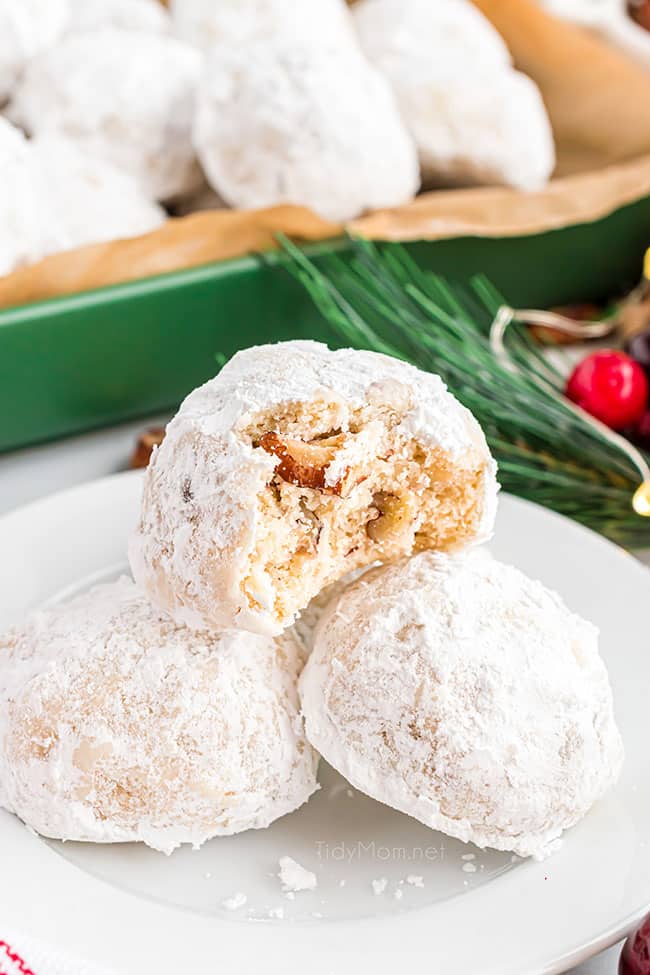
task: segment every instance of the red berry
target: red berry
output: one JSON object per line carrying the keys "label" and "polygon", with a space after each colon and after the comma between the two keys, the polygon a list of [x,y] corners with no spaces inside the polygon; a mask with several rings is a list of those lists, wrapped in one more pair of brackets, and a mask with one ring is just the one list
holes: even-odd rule
{"label": "red berry", "polygon": [[626,941],[622,951],[619,963],[619,975],[650,975],[650,914],[640,926]]}
{"label": "red berry", "polygon": [[620,430],[636,424],[644,413],[648,398],[648,381],[642,367],[625,353],[615,350],[602,350],[589,355],[576,366],[568,381],[566,395],[589,413],[614,430]]}

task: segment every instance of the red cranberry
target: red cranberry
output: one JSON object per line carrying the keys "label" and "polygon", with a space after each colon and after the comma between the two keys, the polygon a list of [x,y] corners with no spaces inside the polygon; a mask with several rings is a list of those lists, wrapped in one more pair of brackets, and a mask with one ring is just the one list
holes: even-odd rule
{"label": "red cranberry", "polygon": [[642,367],[625,353],[615,350],[602,350],[589,355],[576,366],[567,383],[566,395],[589,413],[614,430],[621,430],[637,424],[646,408],[648,397],[648,381]]}
{"label": "red cranberry", "polygon": [[619,963],[619,975],[650,975],[650,914],[642,924],[626,941],[622,951]]}

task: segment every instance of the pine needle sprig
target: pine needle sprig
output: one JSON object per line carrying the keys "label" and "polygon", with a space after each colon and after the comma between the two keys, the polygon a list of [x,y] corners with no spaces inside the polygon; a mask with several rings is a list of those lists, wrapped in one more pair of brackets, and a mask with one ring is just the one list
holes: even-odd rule
{"label": "pine needle sprig", "polygon": [[339,343],[389,354],[440,375],[457,398],[477,417],[499,466],[499,479],[504,489],[571,517],[628,547],[650,546],[650,519],[639,516],[632,507],[632,497],[639,483],[639,473],[629,457],[575,410],[561,395],[564,379],[558,367],[548,360],[525,326],[514,323],[508,330],[506,340],[507,362],[495,355],[488,336],[497,311],[505,302],[486,277],[476,276],[466,288],[420,268],[406,250],[398,245],[378,245],[354,237],[351,256],[345,259],[335,253],[319,260],[318,267],[287,239],[282,239],[285,266],[306,288]]}

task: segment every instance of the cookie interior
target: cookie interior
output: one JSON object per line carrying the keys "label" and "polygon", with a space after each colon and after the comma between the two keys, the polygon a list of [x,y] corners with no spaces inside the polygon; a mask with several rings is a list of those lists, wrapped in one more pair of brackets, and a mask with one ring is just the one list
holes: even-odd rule
{"label": "cookie interior", "polygon": [[326,401],[294,402],[273,411],[259,412],[239,435],[277,459],[274,474],[257,497],[256,542],[242,586],[251,609],[271,611],[284,626],[323,588],[348,572],[378,562],[390,562],[424,549],[451,550],[465,545],[475,533],[482,516],[485,457],[477,452],[461,466],[443,451],[418,441],[400,424],[411,407],[409,391],[399,383],[383,384],[380,397],[354,409]]}

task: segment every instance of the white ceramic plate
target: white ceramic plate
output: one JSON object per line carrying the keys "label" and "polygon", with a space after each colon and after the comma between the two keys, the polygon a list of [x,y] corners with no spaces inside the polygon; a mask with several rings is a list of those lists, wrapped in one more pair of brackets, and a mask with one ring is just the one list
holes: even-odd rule
{"label": "white ceramic plate", "polygon": [[[100,846],[42,841],[6,812],[0,811],[0,922],[125,973],[250,975],[284,973],[303,967],[312,975],[391,975],[404,969],[458,975],[521,975],[560,972],[616,940],[650,904],[650,772],[648,722],[650,687],[649,619],[650,574],[630,556],[586,530],[543,509],[506,496],[502,500],[492,552],[559,591],[573,609],[600,625],[602,649],[610,671],[627,758],[620,785],[567,836],[559,853],[540,864],[467,847],[355,793],[331,769],[322,769],[322,790],[303,809],[266,829],[211,841],[199,851],[180,850],[168,858],[136,845]],[[141,480],[137,473],[110,478],[58,494],[0,519],[0,626],[19,617],[28,609],[125,570],[125,545],[137,511]],[[276,877],[278,859],[286,853],[317,874],[318,889],[286,898]],[[222,901],[238,891],[247,895],[247,903],[236,912],[223,909]],[[387,879],[385,892],[374,894],[372,880]],[[272,918],[280,907],[285,918]]]}

